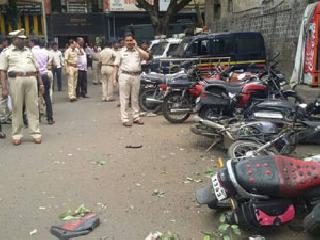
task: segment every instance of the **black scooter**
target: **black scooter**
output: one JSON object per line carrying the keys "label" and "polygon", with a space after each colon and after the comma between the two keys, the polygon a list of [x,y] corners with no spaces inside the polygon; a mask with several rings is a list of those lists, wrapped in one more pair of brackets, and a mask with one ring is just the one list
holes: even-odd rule
{"label": "black scooter", "polygon": [[220,209],[231,210],[231,212],[226,214],[226,219],[229,224],[236,224],[244,228],[259,232],[264,230],[273,229],[291,221],[298,215],[304,216],[304,226],[305,230],[312,234],[317,234],[320,230],[320,163],[316,162],[304,162],[300,160],[280,155],[274,156],[261,156],[248,158],[242,161],[237,161],[229,160],[224,168],[218,170],[211,180],[211,184],[196,191],[196,199],[199,204],[207,204],[209,208],[217,210]]}

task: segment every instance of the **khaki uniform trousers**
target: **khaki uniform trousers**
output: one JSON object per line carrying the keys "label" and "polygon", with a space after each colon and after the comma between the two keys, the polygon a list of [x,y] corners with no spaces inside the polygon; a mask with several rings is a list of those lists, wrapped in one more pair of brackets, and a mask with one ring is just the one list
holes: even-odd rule
{"label": "khaki uniform trousers", "polygon": [[67,70],[68,78],[68,95],[69,99],[76,99],[76,89],[77,83],[78,71],[76,67],[69,66]]}
{"label": "khaki uniform trousers", "polygon": [[130,121],[129,114],[129,109],[130,95],[131,97],[131,106],[133,110],[133,121],[138,120],[140,119],[139,108],[138,97],[139,99],[140,80],[140,76],[138,75],[132,75],[121,73],[120,72],[119,79],[119,85],[120,101],[120,105],[121,119],[124,124],[124,122],[128,122]]}
{"label": "khaki uniform trousers", "polygon": [[113,93],[114,89],[113,82],[113,78],[112,78],[114,67],[110,66],[102,66],[101,71],[102,79],[101,77],[102,83],[102,100],[112,100],[113,98]]}
{"label": "khaki uniform trousers", "polygon": [[99,66],[99,61],[93,60],[92,65],[93,81],[93,83],[98,84],[102,83],[101,82],[101,71],[99,71],[98,64]]}
{"label": "khaki uniform trousers", "polygon": [[0,83],[0,122],[4,122],[10,119],[10,111],[7,104],[7,99],[3,99],[2,96],[2,86]]}
{"label": "khaki uniform trousers", "polygon": [[31,76],[29,77],[22,77],[10,78],[8,79],[9,85],[9,89],[12,100],[13,107],[12,110],[12,138],[15,140],[21,139],[23,136],[23,130],[24,126],[23,121],[23,106],[25,103],[25,108],[27,115],[28,121],[28,125],[32,138],[39,138],[41,137],[39,125],[39,120],[38,97],[38,90],[36,77]]}

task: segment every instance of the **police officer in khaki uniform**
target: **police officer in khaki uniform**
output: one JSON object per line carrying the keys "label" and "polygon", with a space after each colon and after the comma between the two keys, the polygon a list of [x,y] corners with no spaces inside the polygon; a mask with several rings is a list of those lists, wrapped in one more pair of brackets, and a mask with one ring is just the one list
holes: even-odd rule
{"label": "police officer in khaki uniform", "polygon": [[141,61],[149,58],[149,54],[137,47],[137,44],[132,34],[129,33],[124,36],[125,48],[118,54],[114,63],[115,67],[113,75],[113,82],[115,86],[117,83],[117,79],[118,71],[120,71],[119,76],[119,83],[121,119],[124,126],[127,127],[131,127],[131,124],[129,116],[129,99],[131,95],[131,104],[133,111],[133,123],[142,125],[144,123],[140,117],[138,99],[139,95],[140,81],[141,65]]}
{"label": "police officer in khaki uniform", "polygon": [[73,102],[77,100],[76,95],[76,90],[78,74],[77,64],[77,60],[79,52],[77,48],[77,44],[75,40],[71,39],[70,41],[69,39],[69,48],[66,50],[65,55],[65,69],[66,73],[68,76],[68,95],[70,102]]}
{"label": "police officer in khaki uniform", "polygon": [[92,81],[94,85],[101,84],[102,84],[101,79],[100,57],[101,49],[100,52],[97,44],[94,44],[93,46],[93,50],[91,54],[92,59],[92,63],[93,81]]}
{"label": "police officer in khaki uniform", "polygon": [[25,104],[27,115],[29,122],[29,127],[34,143],[39,144],[41,143],[41,136],[39,126],[38,95],[38,84],[39,86],[40,94],[43,94],[44,89],[35,59],[31,51],[23,45],[26,38],[24,35],[24,31],[20,30],[13,36],[13,47],[1,53],[0,58],[1,81],[3,88],[3,97],[8,97],[8,86],[13,105],[12,114],[12,141],[13,145],[20,145],[23,134],[23,104]]}
{"label": "police officer in khaki uniform", "polygon": [[102,100],[107,102],[114,101],[113,90],[114,92],[113,83],[113,78],[114,62],[116,55],[116,54],[112,48],[111,49],[111,44],[106,44],[106,46],[100,53],[100,59],[99,64],[101,68],[102,82],[102,94],[103,92]]}

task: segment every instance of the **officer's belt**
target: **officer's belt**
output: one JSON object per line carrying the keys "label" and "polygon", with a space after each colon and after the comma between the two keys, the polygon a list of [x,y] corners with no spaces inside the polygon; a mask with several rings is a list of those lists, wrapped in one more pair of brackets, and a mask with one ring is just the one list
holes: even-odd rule
{"label": "officer's belt", "polygon": [[135,72],[125,71],[121,70],[121,74],[122,73],[130,75],[138,75],[142,72],[141,71]]}
{"label": "officer's belt", "polygon": [[8,72],[8,76],[12,78],[24,76],[23,77],[37,76],[37,73],[35,72]]}
{"label": "officer's belt", "polygon": [[68,66],[71,66],[76,68],[78,66],[75,64],[70,64],[69,62]]}
{"label": "officer's belt", "polygon": [[102,66],[107,66],[114,67],[114,65],[110,64],[102,64]]}

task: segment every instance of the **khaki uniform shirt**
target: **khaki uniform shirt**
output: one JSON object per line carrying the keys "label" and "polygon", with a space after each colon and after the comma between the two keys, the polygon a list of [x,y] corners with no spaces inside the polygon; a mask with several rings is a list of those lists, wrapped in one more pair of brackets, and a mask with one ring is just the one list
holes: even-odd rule
{"label": "khaki uniform shirt", "polygon": [[113,49],[108,48],[106,48],[100,52],[100,56],[99,60],[102,64],[102,66],[107,65],[114,65],[115,57],[116,59],[116,54]]}
{"label": "khaki uniform shirt", "polygon": [[100,52],[92,52],[91,57],[92,55],[92,60],[97,61],[99,61],[100,57]]}
{"label": "khaki uniform shirt", "polygon": [[65,53],[65,60],[67,63],[68,64],[76,65],[77,63],[77,59],[79,54],[79,50],[78,49],[74,49],[74,50],[70,48],[68,48]]}
{"label": "khaki uniform shirt", "polygon": [[15,47],[11,47],[3,51],[0,55],[0,70],[11,72],[11,71],[22,72],[37,72],[38,70],[38,66],[35,58],[32,52],[27,48],[26,47],[22,50],[20,50]]}
{"label": "khaki uniform shirt", "polygon": [[48,70],[52,70],[54,66],[55,68],[57,65],[55,61],[54,55],[52,51],[47,50],[49,57],[48,66]]}
{"label": "khaki uniform shirt", "polygon": [[119,66],[120,71],[135,72],[140,72],[141,70],[141,60],[139,52],[136,50],[129,51],[128,49],[124,49],[120,51],[115,60],[114,65]]}

